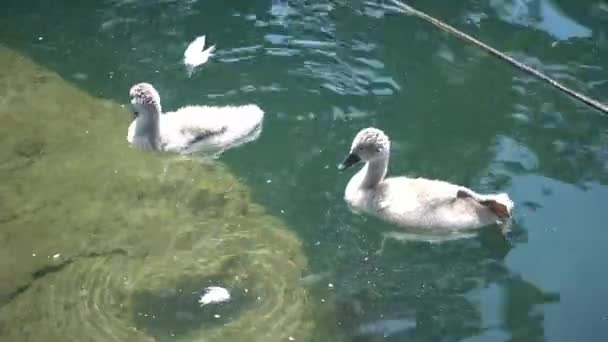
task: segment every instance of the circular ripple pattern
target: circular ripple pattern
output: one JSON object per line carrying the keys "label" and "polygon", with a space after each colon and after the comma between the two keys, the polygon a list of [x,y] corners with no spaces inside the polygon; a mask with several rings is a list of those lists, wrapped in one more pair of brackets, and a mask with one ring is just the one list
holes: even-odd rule
{"label": "circular ripple pattern", "polygon": [[[302,336],[310,328],[307,323],[306,293],[297,284],[300,266],[280,247],[288,247],[291,243],[286,236],[263,236],[265,229],[229,232],[233,227],[225,226],[223,236],[203,237],[188,250],[178,248],[180,238],[191,238],[192,234],[177,236],[163,254],[142,256],[113,255],[87,258],[79,258],[59,272],[37,281],[10,305],[17,315],[31,322],[34,313],[39,319],[21,328],[19,334],[34,340],[34,336],[48,335],[79,340],[84,337],[92,341],[161,340],[172,337],[188,340],[197,340],[204,336],[206,341],[273,339],[279,336]],[[232,293],[232,300],[225,304],[200,307],[197,301],[204,288],[213,284],[225,287]]]}
{"label": "circular ripple pattern", "polygon": [[[118,253],[87,257],[74,257],[72,262],[63,268],[34,281],[29,288],[4,307],[2,313],[11,312],[12,320],[6,321],[11,338],[23,337],[27,340],[60,340],[119,341],[138,341],[174,339],[215,341],[238,340],[271,340],[298,336],[305,340],[312,329],[312,321],[306,290],[297,285],[304,260],[294,252],[300,248],[297,241],[286,230],[271,228],[280,222],[270,218],[260,222],[260,216],[251,214],[228,220],[210,219],[190,227],[179,228],[149,237],[157,247],[165,240],[163,248],[143,252],[140,245],[127,250],[138,252],[124,254]],[[222,286],[231,292],[233,299],[226,304],[201,306],[196,302],[206,287],[211,285]],[[29,321],[28,325],[18,325],[19,321]]]}

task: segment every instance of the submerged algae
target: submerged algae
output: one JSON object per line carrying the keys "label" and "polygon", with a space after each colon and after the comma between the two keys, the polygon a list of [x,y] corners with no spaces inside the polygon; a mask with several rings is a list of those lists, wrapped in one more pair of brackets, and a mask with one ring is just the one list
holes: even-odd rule
{"label": "submerged algae", "polygon": [[[299,241],[282,221],[267,214],[262,207],[250,201],[249,191],[220,161],[191,160],[152,153],[143,153],[130,149],[124,138],[130,115],[116,103],[92,97],[15,52],[0,46],[0,244],[0,340],[64,341],[68,339],[94,341],[122,340],[139,341],[172,339],[217,341],[236,340],[259,341],[295,339],[308,341],[314,330],[312,302],[307,291],[297,283],[307,263]],[[201,290],[212,283],[218,283],[234,292],[234,301],[224,306],[195,307],[198,283]]]}

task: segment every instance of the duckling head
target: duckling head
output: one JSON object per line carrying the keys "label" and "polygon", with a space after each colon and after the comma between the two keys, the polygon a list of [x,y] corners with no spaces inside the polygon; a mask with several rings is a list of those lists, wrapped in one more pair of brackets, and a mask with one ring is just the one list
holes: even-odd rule
{"label": "duckling head", "polygon": [[387,135],[379,129],[371,127],[363,129],[355,136],[349,153],[342,163],[337,167],[340,171],[344,170],[362,161],[367,162],[380,158],[387,158],[390,150],[390,141]]}
{"label": "duckling head", "polygon": [[130,100],[133,107],[134,115],[135,119],[140,113],[157,114],[161,113],[160,97],[157,91],[151,84],[147,83],[139,83],[132,86],[129,92]]}

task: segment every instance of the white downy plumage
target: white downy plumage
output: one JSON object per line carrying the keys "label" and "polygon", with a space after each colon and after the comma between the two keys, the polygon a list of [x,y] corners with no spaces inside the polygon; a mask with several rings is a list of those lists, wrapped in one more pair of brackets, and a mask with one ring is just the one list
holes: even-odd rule
{"label": "white downy plumage", "polygon": [[338,169],[343,170],[360,162],[366,163],[351,179],[346,187],[344,197],[349,206],[355,211],[370,214],[409,230],[427,233],[459,233],[497,223],[507,228],[511,217],[514,204],[506,193],[490,194],[480,194],[466,187],[439,180],[403,176],[386,178],[390,151],[390,141],[387,135],[379,129],[370,127],[362,130],[355,136],[348,155]]}
{"label": "white downy plumage", "polygon": [[207,62],[208,60],[213,54],[212,54],[215,49],[215,44],[205,50],[206,37],[205,35],[197,37],[193,42],[191,42],[184,53],[184,63],[186,67],[189,77],[191,76],[195,68]]}
{"label": "white downy plumage", "polygon": [[253,104],[234,106],[207,106],[199,105],[182,107],[172,112],[163,113],[160,100],[160,96],[154,87],[148,83],[139,83],[131,87],[129,94],[135,119],[129,126],[127,140],[131,145],[144,150],[153,150],[183,154],[187,155],[197,153],[216,155],[228,149],[253,141],[258,138],[261,133],[264,113],[258,106]]}
{"label": "white downy plumage", "polygon": [[216,304],[228,301],[231,297],[229,291],[224,288],[216,286],[212,286],[205,289],[205,294],[200,297],[198,303],[202,306],[209,304]]}

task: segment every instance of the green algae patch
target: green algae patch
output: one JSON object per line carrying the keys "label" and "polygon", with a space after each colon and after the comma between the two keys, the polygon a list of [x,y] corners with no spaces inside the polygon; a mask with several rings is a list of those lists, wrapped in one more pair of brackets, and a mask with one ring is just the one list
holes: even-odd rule
{"label": "green algae patch", "polygon": [[[130,148],[124,138],[131,113],[118,104],[91,96],[13,51],[0,46],[0,257],[0,341],[153,341],[157,340],[252,341],[309,340],[314,333],[313,310],[308,291],[297,282],[307,266],[300,242],[286,225],[250,200],[250,191],[218,160],[195,160],[155,153],[143,153]],[[223,286],[231,292],[233,298],[226,303],[201,307],[197,301],[206,286]]]}

